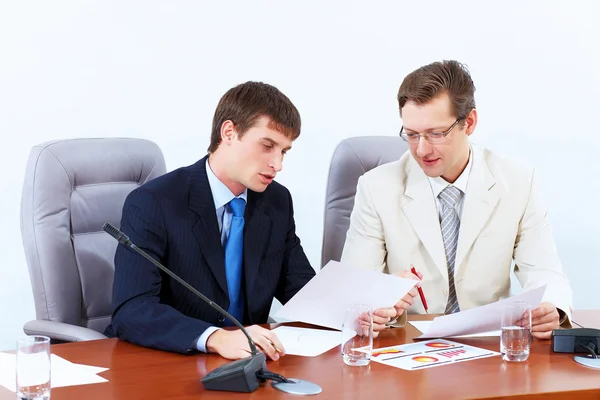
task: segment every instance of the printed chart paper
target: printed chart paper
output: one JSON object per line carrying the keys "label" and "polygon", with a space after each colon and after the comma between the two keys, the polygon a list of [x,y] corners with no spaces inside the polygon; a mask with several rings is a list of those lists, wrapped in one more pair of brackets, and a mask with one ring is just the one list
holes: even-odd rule
{"label": "printed chart paper", "polygon": [[392,346],[373,350],[371,360],[377,362],[394,367],[406,370],[416,370],[446,365],[450,365],[454,363],[479,359],[499,355],[501,354],[498,352],[441,339],[432,340],[402,345]]}

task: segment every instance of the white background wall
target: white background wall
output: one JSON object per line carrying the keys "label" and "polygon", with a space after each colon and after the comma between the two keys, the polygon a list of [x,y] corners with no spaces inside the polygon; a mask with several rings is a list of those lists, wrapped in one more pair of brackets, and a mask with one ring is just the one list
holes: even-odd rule
{"label": "white background wall", "polygon": [[12,348],[24,322],[35,317],[28,273],[20,238],[19,207],[24,169],[30,148],[40,142],[62,138],[112,136],[142,137],[157,142],[164,152],[168,170],[192,163],[205,154],[214,110],[220,96],[230,87],[247,80],[262,80],[277,86],[295,102],[303,118],[302,134],[289,155],[279,179],[294,195],[298,233],[313,266],[319,267],[326,172],[335,145],[343,138],[359,135],[396,135],[400,127],[395,94],[404,76],[419,66],[439,59],[457,59],[469,65],[477,88],[476,97],[480,122],[472,141],[501,153],[533,161],[539,170],[560,254],[573,285],[576,308],[600,308],[597,286],[600,281],[600,235],[598,209],[600,161],[599,99],[600,93],[600,4],[596,1],[391,1],[387,2],[317,1],[280,2],[254,1],[207,2],[193,1],[63,1],[41,2],[1,0],[0,9],[0,130],[3,150],[0,159],[0,219],[0,349]]}

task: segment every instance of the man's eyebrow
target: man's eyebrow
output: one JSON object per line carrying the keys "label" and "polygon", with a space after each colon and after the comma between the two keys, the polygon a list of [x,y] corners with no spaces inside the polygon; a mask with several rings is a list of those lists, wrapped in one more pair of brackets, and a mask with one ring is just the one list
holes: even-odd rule
{"label": "man's eyebrow", "polygon": [[[447,127],[442,127],[438,128],[430,128],[423,131],[424,133],[435,132],[443,132],[447,130]],[[419,132],[408,127],[404,126],[403,125],[403,130],[405,131],[409,131],[413,133],[419,133]]]}
{"label": "man's eyebrow", "polygon": [[[264,140],[269,142],[274,146],[279,146],[279,143],[272,139],[268,137],[262,137],[261,140]],[[288,147],[283,149],[285,151],[289,151],[293,147],[289,146]]]}

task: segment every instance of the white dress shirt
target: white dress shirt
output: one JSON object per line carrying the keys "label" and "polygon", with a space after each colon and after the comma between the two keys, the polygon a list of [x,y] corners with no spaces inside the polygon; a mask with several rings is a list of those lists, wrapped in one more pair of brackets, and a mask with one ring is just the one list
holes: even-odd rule
{"label": "white dress shirt", "polygon": [[441,177],[442,176],[433,178],[428,177],[429,182],[435,199],[439,217],[441,221],[442,213],[442,206],[440,198],[438,196],[447,186],[451,185],[461,190],[462,194],[455,207],[460,221],[462,218],[462,212],[467,186],[472,164],[473,152],[471,148],[470,149],[469,160],[464,170],[454,183],[451,184]]}
{"label": "white dress shirt", "polygon": [[[235,196],[224,183],[220,181],[211,169],[207,158],[206,165],[206,171],[216,211],[217,218],[221,235],[221,243],[224,249],[226,243],[233,215],[232,211],[226,205],[234,198],[240,198],[247,202],[247,188],[239,196]],[[203,352],[207,352],[206,343],[210,335],[219,328],[212,326],[204,331],[198,338],[196,346],[199,351]]]}

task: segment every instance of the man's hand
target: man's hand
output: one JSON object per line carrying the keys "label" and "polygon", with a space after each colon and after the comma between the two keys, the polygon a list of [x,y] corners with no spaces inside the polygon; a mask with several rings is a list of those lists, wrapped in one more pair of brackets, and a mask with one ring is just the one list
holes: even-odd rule
{"label": "man's hand", "polygon": [[394,305],[397,313],[398,318],[402,313],[413,305],[416,297],[418,296],[417,288],[421,286],[420,281],[422,280],[423,276],[420,272],[416,275],[408,270],[402,270],[394,275],[399,276],[405,278],[413,279],[417,278],[419,281],[419,283],[408,292],[398,303]]}
{"label": "man's hand", "polygon": [[[373,322],[373,337],[376,338],[380,332],[388,327],[386,324],[396,317],[396,312],[395,308],[391,307],[389,308],[382,308],[374,310],[372,318]],[[361,315],[361,325],[363,328],[363,333],[367,335],[368,325],[368,315]]]}
{"label": "man's hand", "polygon": [[[397,318],[414,303],[414,299],[418,294],[416,287],[420,287],[420,283],[415,287],[413,288],[397,303],[393,307],[376,309],[373,314],[373,325],[374,337],[378,336],[380,331],[386,329],[391,321]],[[405,278],[417,279],[422,280],[422,274],[415,275],[410,271],[407,270],[396,273],[395,275]]]}
{"label": "man's hand", "polygon": [[540,304],[540,306],[533,310],[531,314],[532,322],[532,336],[539,339],[550,339],[552,330],[559,328],[559,315],[557,307],[550,303],[546,302]]}
{"label": "man's hand", "polygon": [[[248,341],[246,337],[242,331],[238,329],[234,330],[225,330],[219,329],[210,335],[206,344],[207,352],[216,353],[227,359],[235,360],[248,357],[251,353]],[[280,356],[285,355],[285,350],[274,332],[255,325],[245,328],[254,342],[267,356],[273,360],[278,360]]]}

